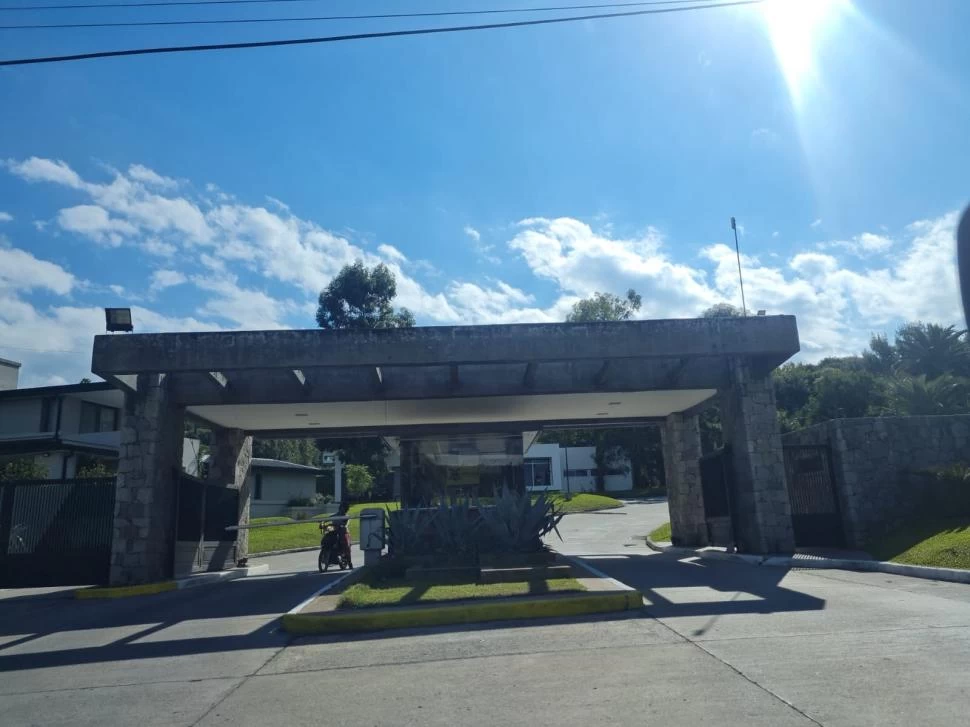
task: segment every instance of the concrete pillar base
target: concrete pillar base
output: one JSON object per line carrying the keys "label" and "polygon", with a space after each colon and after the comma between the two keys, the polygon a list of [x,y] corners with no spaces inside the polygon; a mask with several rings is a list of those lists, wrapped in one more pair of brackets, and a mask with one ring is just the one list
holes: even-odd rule
{"label": "concrete pillar base", "polygon": [[667,417],[663,433],[663,451],[673,543],[680,546],[701,547],[708,545],[708,537],[700,475],[699,460],[701,453],[701,445],[698,416],[676,413]]}

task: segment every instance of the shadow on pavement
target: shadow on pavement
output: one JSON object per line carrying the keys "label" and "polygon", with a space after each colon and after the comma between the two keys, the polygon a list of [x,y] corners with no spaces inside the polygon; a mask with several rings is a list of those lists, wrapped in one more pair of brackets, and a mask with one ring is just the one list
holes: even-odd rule
{"label": "shadow on pavement", "polygon": [[[338,572],[321,574],[311,572],[273,576],[253,577],[219,584],[132,598],[85,601],[51,597],[47,594],[0,600],[0,672],[110,661],[121,661],[283,646],[290,638],[280,631],[278,617],[342,574]],[[101,636],[110,641],[101,645],[75,648],[30,649],[31,642],[66,632],[85,632],[91,635],[78,638],[96,641]],[[249,631],[232,620],[260,616],[271,619]],[[176,626],[179,639],[139,641]],[[112,639],[112,629],[124,630],[123,636]],[[214,619],[224,621],[217,628],[213,623]]]}
{"label": "shadow on pavement", "polygon": [[[203,588],[114,601],[72,601],[40,598],[0,602],[0,672],[98,662],[146,659],[284,646],[291,638],[280,631],[277,617],[341,574],[320,574],[307,573],[277,577],[251,578]],[[641,591],[646,605],[639,611],[597,615],[584,618],[511,621],[328,637],[307,637],[316,640],[363,641],[416,632],[479,631],[570,622],[638,618],[663,619],[688,616],[710,616],[712,620],[693,634],[701,634],[719,617],[741,614],[815,610],[825,608],[825,601],[781,586],[787,569],[754,567],[743,564],[686,559],[666,554],[634,554],[582,556],[584,562]],[[43,637],[61,632],[143,625],[144,629],[129,632],[105,645],[23,653],[23,647]],[[224,619],[230,626],[233,618],[272,616],[271,620],[246,633],[207,636],[205,626],[198,626],[199,635],[162,641],[141,641],[170,627],[205,619]]]}

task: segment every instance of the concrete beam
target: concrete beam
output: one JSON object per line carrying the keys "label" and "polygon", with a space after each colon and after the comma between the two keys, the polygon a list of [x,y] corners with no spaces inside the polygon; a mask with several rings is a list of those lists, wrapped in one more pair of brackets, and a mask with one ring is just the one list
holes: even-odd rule
{"label": "concrete beam", "polygon": [[728,356],[758,358],[775,367],[800,350],[794,316],[755,316],[744,318],[726,318],[480,326],[431,327],[369,330],[307,330],[134,334],[123,336],[95,336],[91,370],[98,375],[192,371],[226,371],[265,368],[296,369],[350,366],[407,366],[518,362],[601,360],[605,350],[611,359]]}
{"label": "concrete beam", "polygon": [[379,393],[383,393],[385,388],[383,372],[380,366],[378,366],[373,368],[372,373],[372,383],[375,390]]}
{"label": "concrete beam", "polygon": [[721,388],[724,380],[724,362],[718,358],[696,360],[679,374],[673,384],[669,383],[670,373],[680,360],[612,360],[606,381],[598,388],[591,383],[603,364],[596,361],[543,363],[531,386],[524,380],[522,364],[510,364],[460,367],[460,387],[451,386],[451,370],[449,366],[417,367],[380,367],[383,389],[378,389],[374,369],[338,368],[304,370],[308,387],[295,387],[293,374],[288,370],[233,371],[229,391],[222,392],[195,373],[180,373],[172,376],[173,399],[184,405],[227,404],[268,404],[279,403],[421,399],[480,396],[502,396],[528,394],[563,394],[602,391],[628,392],[632,391]]}
{"label": "concrete beam", "polygon": [[605,384],[611,368],[611,361],[608,359],[603,361],[593,378],[594,387],[603,388]]}
{"label": "concrete beam", "polygon": [[209,381],[217,386],[221,390],[225,391],[229,385],[229,379],[225,374],[219,371],[207,371]]}
{"label": "concrete beam", "polygon": [[449,386],[452,391],[459,389],[461,385],[459,366],[456,364],[451,364],[449,372]]}
{"label": "concrete beam", "polygon": [[549,362],[533,366],[534,373],[525,378],[522,363],[481,366],[468,365],[460,367],[459,388],[452,387],[451,366],[409,367],[380,367],[383,389],[378,389],[374,369],[350,368],[303,369],[308,387],[297,387],[291,370],[232,371],[230,389],[224,393],[195,373],[180,373],[172,376],[173,399],[184,405],[295,403],[309,401],[358,401],[503,396],[529,394],[564,394],[603,391],[623,392],[677,389],[719,389],[723,386],[725,363],[717,358],[695,359],[670,384],[670,372],[676,368],[680,359],[616,360],[611,362],[608,376],[601,387],[591,383],[602,366],[602,361]]}
{"label": "concrete beam", "polygon": [[117,388],[128,393],[134,394],[138,391],[136,374],[130,374],[112,375],[110,374],[103,377],[108,383],[113,385]]}
{"label": "concrete beam", "polygon": [[533,361],[527,364],[523,379],[523,386],[526,388],[531,389],[535,387],[537,371],[539,367],[538,363]]}
{"label": "concrete beam", "polygon": [[308,385],[307,379],[304,373],[301,369],[293,369],[292,372],[299,385],[302,387],[307,387]]}

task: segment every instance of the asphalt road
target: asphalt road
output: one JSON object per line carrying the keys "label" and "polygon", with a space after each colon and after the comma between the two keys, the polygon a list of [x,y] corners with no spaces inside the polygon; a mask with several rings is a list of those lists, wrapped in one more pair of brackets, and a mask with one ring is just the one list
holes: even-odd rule
{"label": "asphalt road", "polygon": [[0,724],[7,725],[368,725],[493,725],[497,723],[564,726],[603,723],[615,725],[810,725],[963,724],[970,704],[970,587],[884,575],[776,569],[652,554],[636,539],[666,519],[663,503],[630,505],[617,513],[568,517],[562,524],[563,550],[581,554],[588,563],[644,591],[645,605],[641,613],[573,622],[554,621],[396,632],[378,635],[291,639],[278,631],[278,616],[335,575],[313,575],[314,552],[269,558],[276,574],[211,587],[114,602],[77,602],[46,594],[15,597],[0,591]]}

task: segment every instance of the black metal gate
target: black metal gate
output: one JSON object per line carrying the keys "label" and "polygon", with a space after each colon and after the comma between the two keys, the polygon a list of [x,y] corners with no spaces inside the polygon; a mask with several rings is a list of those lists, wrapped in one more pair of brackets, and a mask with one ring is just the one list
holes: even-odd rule
{"label": "black metal gate", "polygon": [[723,546],[734,546],[732,501],[733,475],[729,448],[725,447],[699,458],[699,466],[709,544]]}
{"label": "black metal gate", "polygon": [[796,545],[802,547],[842,547],[844,543],[842,521],[834,484],[829,446],[824,445],[785,445],[784,452],[787,485],[791,507],[793,527]]}
{"label": "black metal gate", "polygon": [[227,531],[225,527],[237,525],[239,521],[239,490],[209,483],[181,472],[178,479],[176,506],[176,539],[174,544],[173,567],[176,576],[182,576],[194,572],[225,569],[234,566],[237,557],[236,536],[235,531]]}
{"label": "black metal gate", "polygon": [[82,478],[69,480],[49,480],[0,482],[0,586],[11,587],[105,584],[109,578],[115,495],[115,478]]}

